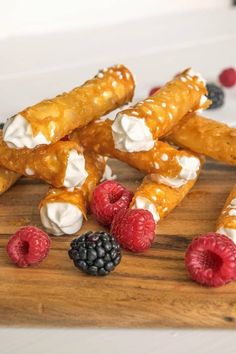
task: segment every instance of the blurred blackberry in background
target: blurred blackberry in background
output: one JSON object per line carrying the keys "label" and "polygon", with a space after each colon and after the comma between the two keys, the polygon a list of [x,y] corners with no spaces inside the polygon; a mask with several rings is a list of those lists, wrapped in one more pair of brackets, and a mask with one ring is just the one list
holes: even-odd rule
{"label": "blurred blackberry in background", "polygon": [[207,96],[212,102],[212,103],[208,109],[215,109],[221,107],[224,103],[224,93],[221,87],[218,86],[213,83],[208,83],[206,86],[208,91],[208,95]]}

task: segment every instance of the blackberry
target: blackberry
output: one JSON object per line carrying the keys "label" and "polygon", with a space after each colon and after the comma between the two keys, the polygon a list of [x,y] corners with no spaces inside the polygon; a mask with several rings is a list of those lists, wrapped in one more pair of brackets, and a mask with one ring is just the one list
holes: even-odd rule
{"label": "blackberry", "polygon": [[221,87],[218,86],[213,83],[208,83],[206,86],[208,91],[208,95],[207,96],[212,102],[212,103],[208,109],[213,109],[221,107],[224,103],[224,93]]}
{"label": "blackberry", "polygon": [[95,232],[89,231],[79,237],[75,239],[71,242],[71,248],[68,252],[69,257],[73,260],[75,266],[85,272],[91,275],[96,275],[103,276],[108,274],[115,269],[115,268],[120,262],[121,258],[121,254],[120,245],[116,241],[113,236],[108,233],[104,231],[99,231]]}
{"label": "blackberry", "polygon": [[0,123],[0,130],[2,130],[4,125],[4,123]]}

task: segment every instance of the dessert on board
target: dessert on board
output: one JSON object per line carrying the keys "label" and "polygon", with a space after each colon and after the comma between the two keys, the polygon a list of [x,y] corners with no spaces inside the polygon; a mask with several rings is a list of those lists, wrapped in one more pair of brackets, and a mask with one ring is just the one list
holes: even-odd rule
{"label": "dessert on board", "polygon": [[[150,92],[148,97],[134,104],[130,103],[133,99],[135,87],[134,76],[128,68],[121,64],[100,70],[94,78],[87,81],[82,85],[51,99],[47,99],[23,110],[7,120],[0,136],[0,194],[6,192],[22,176],[35,179],[40,179],[49,185],[48,192],[41,199],[39,210],[43,231],[33,226],[26,226],[17,231],[9,240],[6,250],[13,263],[20,267],[39,265],[46,257],[50,257],[51,237],[56,236],[77,234],[68,247],[68,255],[76,267],[89,275],[104,276],[119,270],[118,266],[122,258],[122,248],[134,253],[147,251],[153,244],[158,223],[177,207],[197,182],[199,176],[204,168],[205,157],[209,157],[229,165],[236,165],[236,129],[208,118],[201,112],[205,109],[215,109],[223,105],[225,99],[223,87],[233,87],[236,83],[236,70],[231,68],[225,70],[219,75],[220,86],[213,83],[207,83],[200,74],[189,68],[181,72],[164,85],[155,87]],[[191,278],[204,286],[221,286],[236,279],[236,188],[234,186],[216,223],[216,231],[201,235],[192,240],[186,251],[185,264]],[[107,158],[117,159],[144,173],[145,177],[134,193],[119,183],[119,174],[116,182]],[[103,230],[99,229],[78,234],[90,211]],[[112,113],[117,108],[121,109],[116,115]]]}

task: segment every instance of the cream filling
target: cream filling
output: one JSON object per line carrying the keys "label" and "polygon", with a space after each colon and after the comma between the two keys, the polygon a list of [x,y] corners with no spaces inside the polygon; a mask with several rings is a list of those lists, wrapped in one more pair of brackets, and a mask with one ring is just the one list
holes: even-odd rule
{"label": "cream filling", "polygon": [[228,213],[229,216],[236,216],[236,198],[233,198],[227,208],[228,208],[230,209]]}
{"label": "cream filling", "polygon": [[230,228],[228,228],[220,227],[216,232],[220,234],[222,234],[230,238],[236,243],[236,229]]}
{"label": "cream filling", "polygon": [[201,113],[203,110],[203,108],[202,108],[208,99],[205,95],[202,95],[200,99],[199,106],[199,107],[195,112]]}
{"label": "cream filling", "polygon": [[18,114],[17,115],[8,119],[5,124],[3,128],[3,139],[10,148],[14,148],[18,149],[23,148],[27,148],[32,149],[39,145],[46,144],[50,144],[51,142],[47,140],[45,136],[40,132],[35,136],[33,136],[32,127],[22,115]]}
{"label": "cream filling", "polygon": [[157,223],[160,219],[159,213],[157,211],[155,205],[151,202],[147,198],[138,196],[135,200],[134,205],[133,203],[132,209],[144,209],[150,211],[153,216],[155,222]]}
{"label": "cream filling", "polygon": [[[112,126],[112,132],[115,148],[121,151],[133,152],[142,151],[148,151],[153,148],[155,142],[153,138],[152,134],[146,124],[144,119],[135,117],[134,115],[126,115],[121,112],[117,114],[117,115]],[[188,70],[188,75],[192,77],[196,75],[202,83],[206,83],[202,76],[191,69]],[[207,100],[207,96],[202,95],[200,102],[200,109]]]}
{"label": "cream filling", "polygon": [[236,198],[233,198],[230,203],[227,207],[224,213],[228,214],[230,216],[236,216]]}
{"label": "cream filling", "polygon": [[40,209],[40,213],[41,221],[47,232],[57,236],[65,234],[73,234],[80,230],[83,222],[83,215],[80,209],[76,205],[64,202],[54,202],[52,203],[47,203]]}
{"label": "cream filling", "polygon": [[146,124],[144,119],[138,118],[120,113],[119,112],[112,126],[112,132],[115,148],[121,151],[133,152],[140,151],[147,151],[153,148],[155,142],[153,138],[152,134]]}
{"label": "cream filling", "polygon": [[82,186],[86,179],[88,175],[88,174],[85,168],[85,160],[84,155],[79,153],[75,150],[74,149],[70,151],[67,163],[67,166],[64,179],[64,187],[69,188],[78,187]]}
{"label": "cream filling", "polygon": [[203,77],[202,74],[198,73],[197,73],[191,68],[190,68],[187,73],[188,73],[188,75],[192,77],[196,76],[198,77],[200,81],[204,83],[204,85],[206,85],[206,81]]}
{"label": "cream filling", "polygon": [[[199,80],[199,81],[203,82],[204,85],[206,85],[206,81],[200,73],[195,73],[193,69],[189,69],[188,71],[188,75],[192,77],[197,76]],[[200,99],[199,108],[197,111],[197,112],[201,113],[203,109],[201,107],[205,104],[208,99],[205,95],[202,95]]]}
{"label": "cream filling", "polygon": [[236,206],[236,198],[233,198],[230,203],[230,207],[233,208],[235,208]]}
{"label": "cream filling", "polygon": [[34,173],[34,170],[28,167],[26,167],[25,172],[26,174],[30,176],[33,175],[34,175],[35,171]]}
{"label": "cream filling", "polygon": [[200,99],[200,103],[199,104],[201,108],[207,101],[209,99],[204,95],[202,95]]}
{"label": "cream filling", "polygon": [[111,168],[108,164],[106,164],[103,176],[102,177],[101,182],[105,181],[106,180],[113,180],[117,178],[118,177],[114,174],[113,176],[113,172]]}
{"label": "cream filling", "polygon": [[231,216],[236,216],[236,209],[233,208],[229,211],[228,215]]}
{"label": "cream filling", "polygon": [[180,156],[181,157],[176,157],[176,158],[178,162],[181,167],[181,170],[178,176],[174,177],[168,177],[157,174],[152,174],[151,177],[152,180],[159,183],[164,184],[173,188],[178,188],[186,184],[188,181],[193,180],[197,178],[197,173],[200,167],[200,161],[198,158],[194,157]]}
{"label": "cream filling", "polygon": [[[236,229],[232,228],[224,228],[222,225],[217,231],[218,233],[223,234],[227,236],[233,240],[236,244]],[[233,198],[230,203],[227,207],[226,211],[226,214],[228,211],[228,215],[231,216],[236,216],[236,198]],[[227,209],[231,209],[229,210],[227,210]]]}

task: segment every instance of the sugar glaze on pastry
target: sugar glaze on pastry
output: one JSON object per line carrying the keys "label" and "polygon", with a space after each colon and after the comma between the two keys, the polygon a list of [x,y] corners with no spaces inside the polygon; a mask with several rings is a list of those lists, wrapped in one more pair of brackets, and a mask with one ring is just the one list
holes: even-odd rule
{"label": "sugar glaze on pastry", "polygon": [[3,136],[3,140],[7,143],[9,147],[18,149],[27,148],[31,149],[37,146],[47,144],[54,143],[60,140],[65,136],[69,134],[76,128],[87,125],[89,122],[102,116],[132,100],[135,85],[133,76],[129,70],[124,66],[120,64],[99,71],[97,75],[80,86],[75,88],[68,92],[63,93],[53,98],[44,100],[32,106],[28,107],[13,117],[9,119],[5,125]]}
{"label": "sugar glaze on pastry", "polygon": [[196,179],[198,170],[199,170],[200,166],[200,160],[196,157],[181,156],[177,156],[176,158],[178,162],[181,167],[181,170],[178,176],[174,177],[163,176],[158,174],[151,174],[151,179],[159,183],[160,183],[164,184],[173,188],[178,188],[182,186],[188,182],[188,181]]}
{"label": "sugar glaze on pastry", "polygon": [[202,108],[207,108],[210,103],[205,95],[207,94],[205,82],[199,74],[195,74],[191,69],[187,69],[169,82],[154,94],[146,99],[139,102],[135,105],[118,113],[111,127],[115,148],[121,151],[132,152],[147,151],[153,148],[156,139],[165,135],[181,120],[183,116],[190,112],[196,111]]}
{"label": "sugar glaze on pastry", "polygon": [[76,142],[81,144],[86,150],[93,151],[102,155],[108,156],[112,158],[116,158],[128,164],[133,167],[138,169],[147,174],[151,174],[154,180],[172,187],[175,188],[183,185],[192,179],[195,179],[200,165],[199,157],[187,150],[179,150],[165,142],[158,140],[152,149],[148,151],[133,152],[121,151],[115,148],[111,130],[112,122],[109,118],[106,120],[99,120],[92,122],[84,128],[75,130],[71,135],[71,139]]}
{"label": "sugar glaze on pastry", "polygon": [[156,223],[162,219],[170,213],[184,198],[195,184],[197,180],[204,162],[204,159],[201,159],[199,168],[196,174],[195,178],[188,181],[183,185],[178,188],[173,188],[165,184],[160,183],[153,181],[151,176],[147,175],[143,180],[140,186],[137,188],[130,206],[132,208],[140,208],[145,209],[151,212],[153,216]]}
{"label": "sugar glaze on pastry", "polygon": [[2,138],[2,132],[0,132],[0,165],[19,174],[32,178],[41,179],[57,188],[65,187],[69,188],[80,187],[87,177],[87,169],[85,165],[84,152],[82,147],[78,143],[70,141],[59,141],[54,144],[40,146],[36,149],[27,149],[29,148],[17,149],[9,148]]}
{"label": "sugar glaze on pastry", "polygon": [[225,235],[232,239],[235,243],[236,241],[236,185],[235,185],[229,195],[222,210],[217,222],[217,232]]}
{"label": "sugar glaze on pastry", "polygon": [[4,140],[8,146],[8,147],[13,148],[24,148],[24,147],[32,149],[39,145],[45,144],[47,145],[51,143],[40,131],[35,137],[33,134],[31,126],[27,121],[22,115],[18,114],[16,116],[9,118],[4,126],[3,133]]}
{"label": "sugar glaze on pastry", "polygon": [[86,217],[88,204],[90,200],[94,189],[104,175],[105,173],[105,158],[99,155],[87,152],[83,157],[82,165],[87,167],[86,172],[87,176],[80,188],[75,188],[71,190],[67,188],[50,188],[47,194],[41,201],[39,205],[41,221],[47,232],[57,236],[64,234],[73,234],[80,230],[84,220]]}

